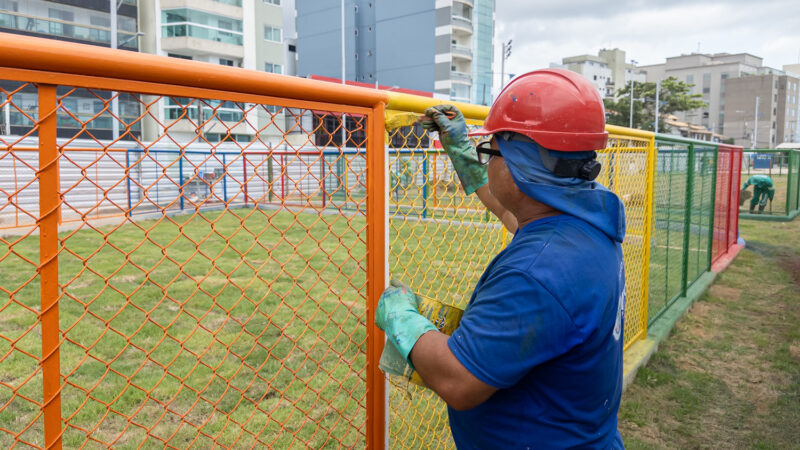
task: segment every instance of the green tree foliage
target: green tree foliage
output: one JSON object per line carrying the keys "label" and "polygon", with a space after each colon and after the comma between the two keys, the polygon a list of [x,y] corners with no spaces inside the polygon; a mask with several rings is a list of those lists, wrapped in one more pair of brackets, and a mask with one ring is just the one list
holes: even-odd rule
{"label": "green tree foliage", "polygon": [[[661,106],[659,111],[662,117],[667,114],[672,114],[676,112],[688,111],[706,106],[701,94],[691,94],[691,89],[694,85],[679,81],[674,77],[669,77],[661,82],[660,99]],[[638,83],[634,82],[633,127],[640,129],[653,131],[655,118],[656,83],[652,82]],[[617,100],[611,99],[604,99],[608,124],[629,127],[630,113],[630,83],[617,91]],[[668,128],[663,120],[659,120],[659,132],[667,132]]]}

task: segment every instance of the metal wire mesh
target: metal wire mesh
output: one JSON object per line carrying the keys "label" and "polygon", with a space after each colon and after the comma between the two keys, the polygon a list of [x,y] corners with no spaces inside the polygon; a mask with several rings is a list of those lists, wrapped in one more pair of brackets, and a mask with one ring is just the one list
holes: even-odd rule
{"label": "metal wire mesh", "polygon": [[736,183],[740,178],[741,163],[740,163],[742,148],[724,145],[719,145],[717,158],[714,224],[712,251],[712,263],[722,257],[736,244],[738,227],[738,187]]}
{"label": "metal wire mesh", "polygon": [[651,323],[671,302],[682,290],[683,247],[685,228],[688,161],[689,145],[677,145],[657,141],[657,167],[655,181],[654,215],[650,262],[650,280],[648,308],[648,318]]}
{"label": "metal wire mesh", "polygon": [[739,188],[753,175],[765,175],[771,178],[775,191],[773,200],[768,201],[765,210],[759,212],[757,207],[750,211],[751,202],[747,201],[739,207],[740,213],[746,217],[750,217],[754,214],[784,218],[794,217],[800,208],[797,203],[798,195],[798,186],[797,181],[800,176],[800,169],[797,162],[797,150],[781,149],[763,149],[757,150],[743,151]]}
{"label": "metal wire mesh", "polygon": [[[366,435],[366,139],[367,113],[347,110],[347,127],[342,133],[343,111],[277,106],[229,95],[215,99],[180,96],[150,95],[58,87],[46,90],[55,109],[42,99],[31,108],[17,107],[15,95],[36,86],[22,83],[9,89],[4,81],[3,102],[27,120],[28,131],[12,139],[0,138],[0,219],[3,227],[0,253],[0,447],[44,447],[45,414],[57,414],[63,446],[277,447],[364,446]],[[347,201],[340,202],[325,189],[332,166],[348,165]],[[138,106],[132,121],[112,113],[111,98],[122,97]],[[111,142],[97,137],[117,121],[120,138]],[[40,282],[57,288],[52,304],[41,306],[46,296]],[[54,381],[60,405],[48,401],[48,375]],[[98,106],[90,115],[76,113],[86,101]],[[44,311],[56,311],[56,321],[42,327]],[[53,162],[43,162],[47,142],[53,142]],[[55,198],[56,209],[41,208],[41,198]],[[46,169],[54,171],[56,183],[46,184]],[[344,133],[347,145],[328,139]],[[41,368],[48,360],[61,364],[53,369]],[[56,262],[56,272],[45,273],[45,266]],[[38,253],[52,243],[53,254]]]}
{"label": "metal wire mesh", "polygon": [[[418,293],[464,309],[483,270],[504,245],[504,235],[500,222],[485,209],[476,196],[465,196],[446,154],[435,146],[435,134],[430,136],[412,122],[406,126],[390,129],[388,134],[391,178],[390,205],[390,272],[392,277],[403,279]],[[646,319],[647,271],[650,213],[647,193],[651,186],[654,150],[649,139],[618,134],[611,137],[608,147],[598,155],[604,168],[597,180],[611,189],[625,202],[628,224],[628,235],[622,247],[626,263],[627,299],[625,343],[627,347],[645,334]],[[445,404],[432,392],[404,381],[390,379],[389,400],[389,443],[391,448],[453,448],[451,438]]]}

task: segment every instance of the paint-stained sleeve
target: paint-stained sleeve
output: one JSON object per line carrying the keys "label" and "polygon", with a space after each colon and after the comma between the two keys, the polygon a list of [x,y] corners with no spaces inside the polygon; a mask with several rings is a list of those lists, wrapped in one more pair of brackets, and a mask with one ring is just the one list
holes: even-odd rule
{"label": "paint-stained sleeve", "polygon": [[477,378],[496,388],[507,388],[513,386],[536,366],[563,354],[579,343],[579,337],[571,318],[558,301],[538,282],[526,273],[516,270],[507,270],[487,278],[468,307],[458,327],[448,341],[449,348],[460,362]]}

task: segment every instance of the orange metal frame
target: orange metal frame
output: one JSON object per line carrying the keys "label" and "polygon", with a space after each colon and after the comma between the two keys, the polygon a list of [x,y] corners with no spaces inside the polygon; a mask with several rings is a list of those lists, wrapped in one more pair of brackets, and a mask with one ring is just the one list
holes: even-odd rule
{"label": "orange metal frame", "polygon": [[63,151],[116,151],[100,149],[77,149],[59,147],[56,137],[57,86],[66,86],[154,95],[205,98],[340,112],[365,115],[368,121],[367,160],[367,269],[367,340],[366,439],[368,448],[383,448],[385,444],[385,382],[378,364],[384,341],[383,333],[374,326],[375,307],[386,284],[386,228],[384,113],[387,96],[383,91],[329,83],[198,62],[4,33],[0,33],[0,79],[36,83],[39,89],[39,147],[35,149],[10,147],[3,150],[39,151],[40,214],[38,225],[40,233],[40,263],[37,270],[40,276],[42,345],[44,439],[46,448],[60,448],[63,433],[60,395],[62,387],[59,360],[60,333],[58,304],[60,296],[58,261],[59,242],[58,229],[61,204],[58,161]]}

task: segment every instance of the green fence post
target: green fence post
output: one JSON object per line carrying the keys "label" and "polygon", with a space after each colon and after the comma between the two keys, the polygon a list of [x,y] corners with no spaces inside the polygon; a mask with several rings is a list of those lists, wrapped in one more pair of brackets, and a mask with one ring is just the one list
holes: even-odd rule
{"label": "green fence post", "polygon": [[792,212],[791,204],[790,200],[792,197],[792,167],[792,162],[794,154],[793,150],[789,150],[786,154],[788,158],[787,176],[786,195],[786,202],[785,213],[788,217]]}
{"label": "green fence post", "polygon": [[715,216],[717,185],[717,179],[719,155],[719,146],[717,145],[714,151],[714,157],[712,169],[711,199],[710,218],[710,224],[708,248],[708,269],[710,269],[713,256],[713,244],[715,236],[715,225],[716,214]]}
{"label": "green fence post", "polygon": [[688,273],[689,253],[691,222],[691,215],[694,183],[694,166],[695,164],[694,143],[689,144],[687,159],[687,174],[685,192],[684,219],[684,228],[682,261],[681,296],[686,296],[688,284]]}

